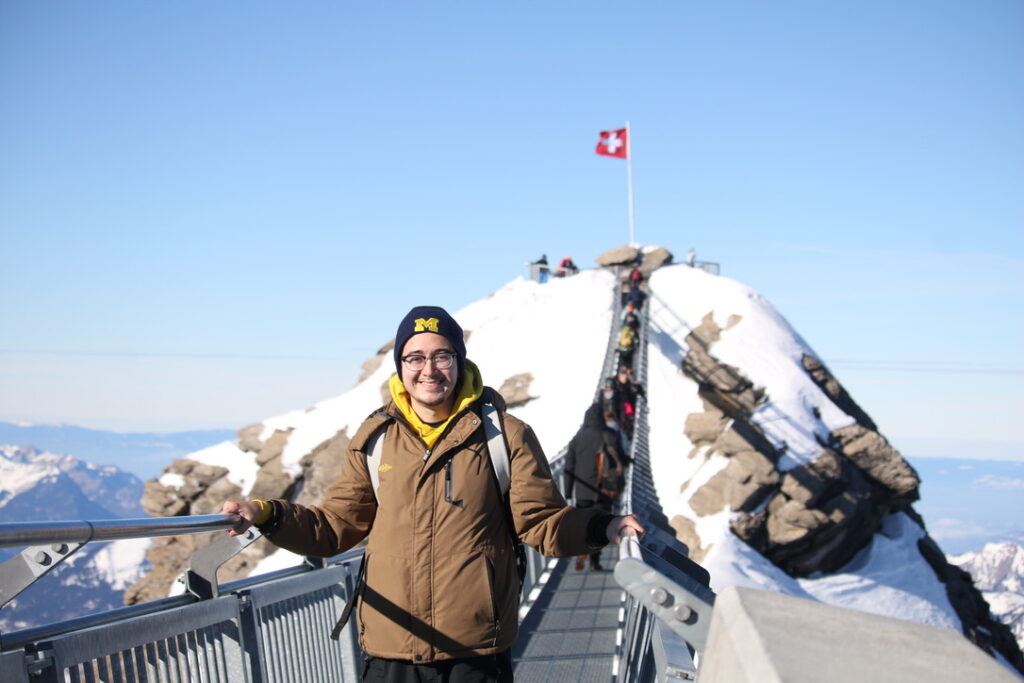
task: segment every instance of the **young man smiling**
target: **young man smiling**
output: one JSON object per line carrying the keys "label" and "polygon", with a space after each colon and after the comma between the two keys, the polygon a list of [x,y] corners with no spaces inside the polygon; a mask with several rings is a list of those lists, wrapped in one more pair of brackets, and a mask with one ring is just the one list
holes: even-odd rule
{"label": "young man smiling", "polygon": [[[567,505],[552,480],[548,462],[530,426],[505,412],[501,395],[483,384],[479,369],[466,355],[463,331],[456,321],[441,307],[413,307],[397,328],[394,354],[397,373],[388,383],[392,401],[365,420],[350,442],[340,476],[318,506],[305,507],[284,500],[227,502],[222,510],[256,524],[274,544],[304,555],[331,557],[368,537],[364,562],[364,584],[357,610],[361,646],[366,656],[363,680],[398,681],[504,682],[512,680],[510,648],[517,635],[519,590],[512,533],[545,555],[565,557],[591,553],[608,543],[644,531],[635,516],[615,517],[595,509],[577,509]],[[497,407],[511,467],[507,500],[501,495],[489,454],[482,413],[484,403]],[[366,458],[377,438],[383,439],[376,491]]]}

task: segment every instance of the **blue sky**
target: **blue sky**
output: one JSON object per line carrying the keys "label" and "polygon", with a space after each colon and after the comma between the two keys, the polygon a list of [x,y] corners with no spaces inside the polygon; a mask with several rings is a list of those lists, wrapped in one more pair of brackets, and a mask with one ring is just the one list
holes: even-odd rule
{"label": "blue sky", "polygon": [[627,8],[619,3],[495,3],[39,2],[9,0],[0,7],[0,235],[4,270],[0,294],[0,418],[60,422],[128,431],[240,426],[344,392],[410,306],[430,302],[458,310],[525,272],[522,263],[543,253],[589,266],[597,254],[628,240],[624,162],[594,155],[597,132],[632,122],[637,240],[722,263],[722,273],[759,289],[811,344],[895,443],[911,454],[1024,458],[1017,422],[1024,406],[1024,267],[1024,5],[1018,2],[653,2]]}

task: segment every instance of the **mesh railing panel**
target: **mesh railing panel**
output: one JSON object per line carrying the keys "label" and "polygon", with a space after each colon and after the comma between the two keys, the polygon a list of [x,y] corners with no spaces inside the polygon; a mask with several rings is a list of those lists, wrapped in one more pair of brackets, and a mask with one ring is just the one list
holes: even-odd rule
{"label": "mesh railing panel", "polygon": [[[0,681],[47,681],[173,682],[184,681],[222,682],[359,681],[361,654],[352,624],[346,626],[338,642],[328,637],[344,604],[353,591],[362,553],[349,553],[326,568],[241,582],[224,586],[220,597],[195,603],[127,609],[117,620],[87,623],[66,634],[54,629],[24,638],[16,648],[0,653]],[[624,510],[638,513],[646,524],[668,527],[655,492],[650,469],[646,399],[638,401],[630,453],[634,461],[621,503]],[[617,680],[643,680],[651,674],[652,615],[628,597],[623,604],[622,635],[616,657]],[[603,379],[614,374],[621,301],[616,290],[611,334],[595,397],[599,394]],[[644,307],[640,338],[634,361],[634,378],[645,387],[647,378],[648,306]],[[530,550],[523,596],[529,596],[547,569],[549,560]],[[564,469],[564,450],[550,463],[555,482],[561,482]]]}
{"label": "mesh railing panel", "polygon": [[99,681],[109,682],[192,681],[248,681],[243,660],[238,601],[231,596],[185,606],[162,613],[147,615],[42,641],[32,647],[45,658],[38,666],[38,680],[66,681],[72,683]]}

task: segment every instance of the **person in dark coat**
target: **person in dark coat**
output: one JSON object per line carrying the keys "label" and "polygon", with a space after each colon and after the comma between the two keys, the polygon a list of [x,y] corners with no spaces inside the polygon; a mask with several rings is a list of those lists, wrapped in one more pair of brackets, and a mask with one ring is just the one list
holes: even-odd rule
{"label": "person in dark coat", "polygon": [[633,372],[632,368],[626,365],[621,365],[616,376],[614,387],[623,401],[636,405],[636,400],[638,396],[646,398],[643,386],[633,380]]}
{"label": "person in dark coat", "polygon": [[632,283],[626,300],[627,304],[632,305],[635,311],[641,310],[646,296],[639,285],[636,283]]}
{"label": "person in dark coat", "polygon": [[542,254],[542,256],[536,261],[531,264],[536,267],[538,280],[539,284],[544,284],[548,279],[550,270],[546,254]]}
{"label": "person in dark coat", "polygon": [[617,429],[621,428],[622,415],[622,404],[616,386],[616,379],[613,375],[605,379],[600,398],[603,413],[612,415],[613,419],[617,424]]}
{"label": "person in dark coat", "polygon": [[646,397],[643,386],[635,382],[632,377],[632,369],[627,365],[620,365],[619,370],[613,384],[614,395],[621,407],[616,416],[620,426],[630,439],[632,436],[638,397]]}
{"label": "person in dark coat", "polygon": [[[620,447],[619,434],[608,423],[614,423],[614,415],[605,412],[600,402],[596,402],[587,409],[582,425],[569,444],[565,462],[564,491],[567,499],[575,498],[575,508],[595,507],[610,514],[614,501],[621,489],[618,482],[624,482],[623,469],[625,457]],[[599,550],[589,555],[591,570],[601,571]],[[578,556],[576,564],[576,570],[583,570],[585,556]]]}

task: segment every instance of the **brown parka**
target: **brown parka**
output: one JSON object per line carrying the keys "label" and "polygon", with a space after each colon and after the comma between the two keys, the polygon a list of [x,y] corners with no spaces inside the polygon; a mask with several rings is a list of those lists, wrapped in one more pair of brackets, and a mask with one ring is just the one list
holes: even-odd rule
{"label": "brown parka", "polygon": [[[431,450],[412,430],[393,401],[365,421],[350,442],[340,475],[319,506],[307,507],[279,500],[274,502],[275,516],[267,526],[267,537],[276,545],[307,556],[331,556],[350,548],[367,536],[365,588],[357,610],[361,648],[369,655],[421,663],[502,652],[514,642],[518,628],[519,583],[505,509],[490,460],[480,412],[481,400],[498,406],[511,462],[510,509],[515,529],[522,541],[547,556],[573,556],[595,551],[586,541],[587,525],[599,512],[568,507],[553,481],[546,457],[530,426],[504,412],[504,401],[494,390],[484,386],[482,397],[456,416]],[[365,450],[369,437],[386,422],[377,504],[367,468]]]}

